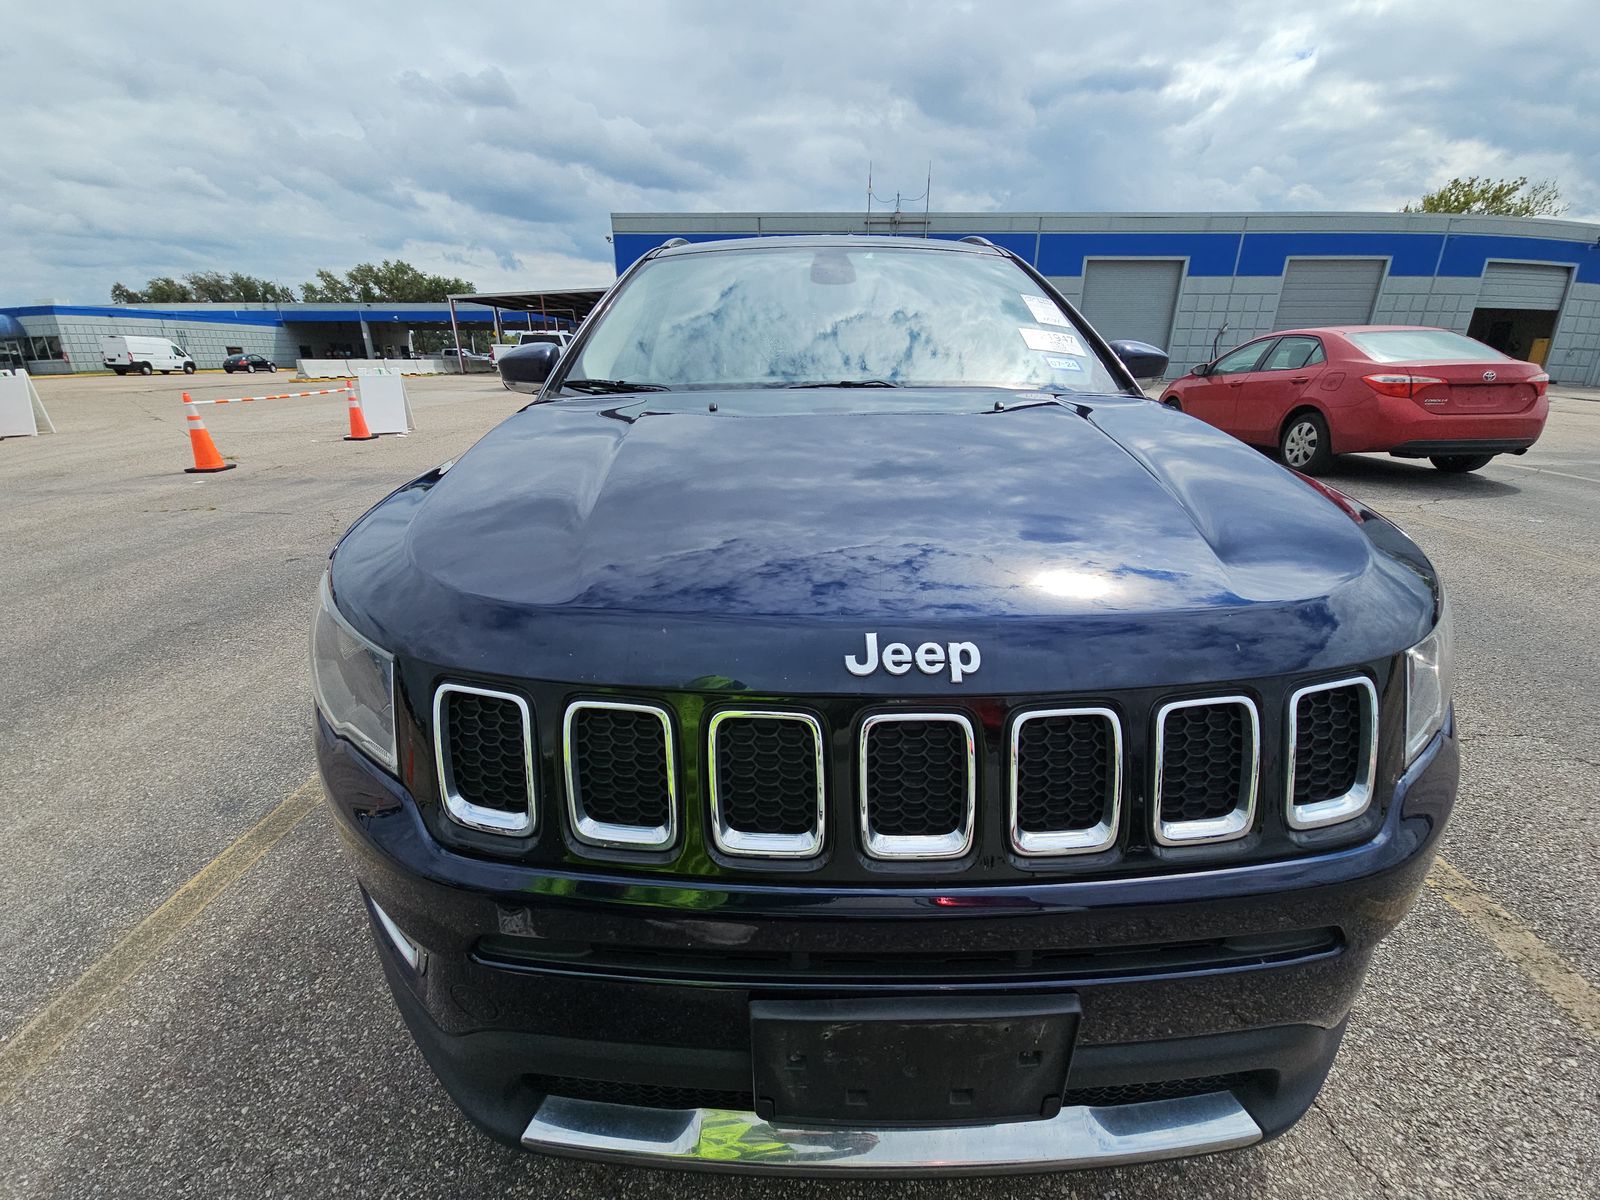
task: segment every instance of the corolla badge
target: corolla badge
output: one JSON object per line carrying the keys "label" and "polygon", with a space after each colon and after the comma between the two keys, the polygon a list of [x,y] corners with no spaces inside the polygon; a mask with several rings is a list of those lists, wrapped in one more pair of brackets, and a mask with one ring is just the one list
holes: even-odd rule
{"label": "corolla badge", "polygon": [[879,635],[874,631],[865,634],[865,653],[861,656],[847,654],[844,659],[845,666],[855,677],[872,675],[880,666],[891,675],[905,675],[914,664],[924,675],[938,674],[948,669],[951,683],[960,684],[965,676],[977,672],[981,665],[981,654],[976,644],[971,642],[955,642],[947,643],[925,642],[913,649],[907,643],[891,642],[879,649]]}

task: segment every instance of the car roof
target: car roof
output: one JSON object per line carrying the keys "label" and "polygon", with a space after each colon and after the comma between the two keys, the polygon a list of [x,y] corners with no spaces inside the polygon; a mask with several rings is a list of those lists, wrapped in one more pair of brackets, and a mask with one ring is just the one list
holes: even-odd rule
{"label": "car roof", "polygon": [[955,238],[842,234],[826,235],[807,234],[803,235],[771,235],[756,237],[712,240],[658,248],[657,255],[663,257],[695,253],[784,248],[839,248],[843,246],[862,249],[930,250],[993,254],[1002,253],[994,244],[961,241]]}
{"label": "car roof", "polygon": [[1275,331],[1262,337],[1273,337],[1295,335],[1319,335],[1331,333],[1346,336],[1355,333],[1382,332],[1393,332],[1422,330],[1454,332],[1435,326],[1401,325],[1345,325],[1295,328]]}

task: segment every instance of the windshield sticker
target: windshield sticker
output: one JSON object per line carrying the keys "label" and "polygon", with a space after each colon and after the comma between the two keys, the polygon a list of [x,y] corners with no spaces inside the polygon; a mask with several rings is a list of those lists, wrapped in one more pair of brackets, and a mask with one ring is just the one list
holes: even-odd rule
{"label": "windshield sticker", "polygon": [[1029,309],[1036,323],[1067,326],[1071,324],[1054,302],[1042,296],[1023,293],[1021,297]]}
{"label": "windshield sticker", "polygon": [[1046,357],[1045,363],[1054,370],[1080,372],[1084,369],[1081,364],[1072,358],[1054,357]]}
{"label": "windshield sticker", "polygon": [[1086,351],[1074,334],[1065,332],[1027,328],[1019,328],[1019,332],[1030,349],[1060,354],[1069,354],[1082,357],[1086,356]]}

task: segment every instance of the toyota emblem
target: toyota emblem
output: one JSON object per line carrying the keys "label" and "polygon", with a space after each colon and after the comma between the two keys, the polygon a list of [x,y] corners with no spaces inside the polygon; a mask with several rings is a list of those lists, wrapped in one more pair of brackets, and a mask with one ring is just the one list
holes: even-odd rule
{"label": "toyota emblem", "polygon": [[1497,373],[1493,370],[1487,370],[1483,372],[1482,378],[1484,382],[1491,383],[1495,381],[1497,377]]}

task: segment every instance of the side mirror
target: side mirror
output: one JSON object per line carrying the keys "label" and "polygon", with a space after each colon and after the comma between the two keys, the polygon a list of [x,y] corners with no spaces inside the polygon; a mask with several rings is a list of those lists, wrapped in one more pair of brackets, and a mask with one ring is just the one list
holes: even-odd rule
{"label": "side mirror", "polygon": [[1134,340],[1118,340],[1110,343],[1110,347],[1136,380],[1159,378],[1165,373],[1169,360],[1167,352],[1149,344]]}
{"label": "side mirror", "polygon": [[547,343],[534,343],[505,350],[497,356],[497,367],[504,386],[510,390],[536,394],[551,375],[560,356],[560,347]]}
{"label": "side mirror", "polygon": [[1192,369],[1191,374],[1201,377],[1209,375],[1211,371],[1211,367],[1209,363],[1201,363],[1195,365]]}

